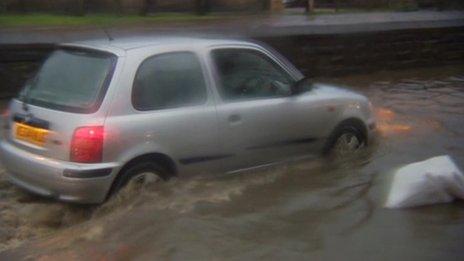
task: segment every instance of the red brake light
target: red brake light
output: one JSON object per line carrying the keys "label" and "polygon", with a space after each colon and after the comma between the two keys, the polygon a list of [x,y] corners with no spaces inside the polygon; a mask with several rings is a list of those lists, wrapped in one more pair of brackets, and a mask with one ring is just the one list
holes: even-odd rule
{"label": "red brake light", "polygon": [[89,127],[81,127],[76,129],[73,136],[71,143],[71,149],[70,160],[74,162],[83,163],[98,163],[102,161],[102,157],[104,137],[104,130],[103,126],[91,126]]}

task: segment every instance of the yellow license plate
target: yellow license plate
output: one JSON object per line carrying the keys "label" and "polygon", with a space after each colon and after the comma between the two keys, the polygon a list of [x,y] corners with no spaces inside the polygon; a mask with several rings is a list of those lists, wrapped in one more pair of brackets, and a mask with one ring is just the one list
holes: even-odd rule
{"label": "yellow license plate", "polygon": [[49,132],[48,130],[42,129],[19,123],[15,123],[15,135],[16,139],[28,142],[33,144],[39,146],[43,147],[46,141],[47,136]]}

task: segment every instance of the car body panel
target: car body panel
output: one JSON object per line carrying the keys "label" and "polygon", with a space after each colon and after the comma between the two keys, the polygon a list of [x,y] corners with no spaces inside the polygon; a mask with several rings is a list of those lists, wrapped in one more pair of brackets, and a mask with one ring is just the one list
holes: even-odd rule
{"label": "car body panel", "polygon": [[[25,114],[23,103],[15,98],[10,105],[10,115],[6,120],[8,125],[0,145],[0,156],[13,183],[39,194],[69,201],[84,203],[99,203],[104,200],[114,180],[126,164],[137,157],[153,153],[165,155],[174,162],[178,176],[190,176],[200,174],[234,172],[303,157],[313,157],[320,153],[332,131],[343,120],[357,118],[369,126],[376,123],[368,101],[364,96],[332,86],[316,84],[309,90],[299,94],[272,98],[234,101],[224,101],[218,91],[217,74],[210,54],[212,50],[223,48],[251,49],[261,52],[277,64],[296,82],[304,77],[286,60],[272,50],[251,42],[219,39],[167,38],[160,37],[153,39],[135,39],[116,41],[90,41],[64,45],[68,47],[94,49],[112,53],[118,57],[113,76],[101,105],[96,112],[88,114],[71,113],[28,105],[29,113],[50,123],[50,135],[46,145],[42,148],[17,140],[13,136],[13,114]],[[132,104],[132,89],[138,68],[149,57],[170,52],[192,52],[200,62],[207,89],[207,100],[202,104],[185,107],[147,111],[137,111]],[[70,162],[70,142],[75,129],[82,126],[104,126],[105,134],[102,164],[79,164]],[[66,177],[66,171],[74,173],[73,178]],[[108,170],[103,176],[100,170]],[[87,177],[88,173],[98,176]]]}

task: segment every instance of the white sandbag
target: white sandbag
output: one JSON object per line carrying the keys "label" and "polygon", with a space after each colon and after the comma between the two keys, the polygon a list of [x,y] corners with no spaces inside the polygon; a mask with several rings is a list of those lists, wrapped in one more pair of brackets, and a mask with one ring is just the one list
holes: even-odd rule
{"label": "white sandbag", "polygon": [[390,190],[384,207],[391,208],[403,208],[450,202],[457,198],[464,199],[464,176],[453,161],[449,156],[439,156],[420,162],[407,165],[397,170],[394,174]]}

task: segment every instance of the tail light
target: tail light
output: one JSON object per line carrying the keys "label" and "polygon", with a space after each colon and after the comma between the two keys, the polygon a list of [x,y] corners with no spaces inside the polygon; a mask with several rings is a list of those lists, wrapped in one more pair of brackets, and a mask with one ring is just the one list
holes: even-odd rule
{"label": "tail light", "polygon": [[103,146],[104,138],[104,130],[103,126],[90,126],[88,127],[81,127],[76,129],[73,136],[71,143],[71,150],[70,159],[72,162],[85,163],[98,163],[102,161]]}

